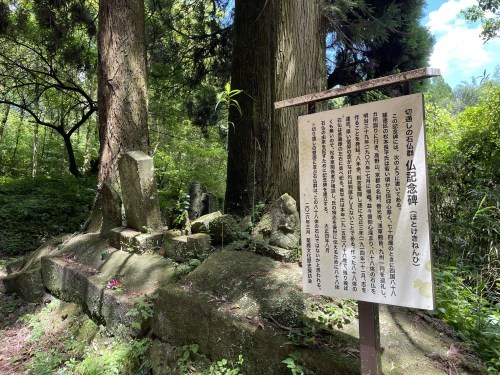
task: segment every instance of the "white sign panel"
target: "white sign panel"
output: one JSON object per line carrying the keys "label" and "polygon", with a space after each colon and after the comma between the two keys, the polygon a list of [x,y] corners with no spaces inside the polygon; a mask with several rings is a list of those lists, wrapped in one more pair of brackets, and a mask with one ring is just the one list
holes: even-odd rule
{"label": "white sign panel", "polygon": [[406,96],[299,117],[300,188],[303,271],[304,292],[371,302],[434,310],[434,291],[431,261],[426,158],[422,94]]}

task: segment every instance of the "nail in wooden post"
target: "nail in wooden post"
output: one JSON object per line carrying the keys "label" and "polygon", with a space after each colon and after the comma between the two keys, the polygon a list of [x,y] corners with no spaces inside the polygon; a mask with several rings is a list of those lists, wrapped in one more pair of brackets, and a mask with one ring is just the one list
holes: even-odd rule
{"label": "nail in wooden post", "polygon": [[378,304],[369,302],[358,301],[359,328],[360,344],[361,368],[362,375],[382,375],[380,352],[380,339],[379,316],[379,308]]}

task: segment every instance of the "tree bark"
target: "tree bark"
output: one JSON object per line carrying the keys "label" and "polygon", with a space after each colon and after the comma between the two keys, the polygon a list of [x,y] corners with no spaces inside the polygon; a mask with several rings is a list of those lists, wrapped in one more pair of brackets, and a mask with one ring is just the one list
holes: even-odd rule
{"label": "tree bark", "polygon": [[6,124],[8,120],[10,109],[10,105],[6,105],[4,115],[0,123],[0,144],[1,144]]}
{"label": "tree bark", "polygon": [[253,205],[266,199],[265,190],[269,174],[271,151],[271,128],[273,115],[272,102],[274,87],[273,77],[274,73],[273,38],[273,25],[274,21],[269,0],[259,0],[253,1],[237,0],[235,4],[234,39],[234,45],[231,78],[232,89],[240,89],[245,92],[235,97],[241,107],[242,115],[232,106],[229,113],[227,176],[225,206],[226,211],[235,214],[247,214]]}
{"label": "tree bark", "polygon": [[231,81],[233,89],[240,89],[245,92],[236,97],[242,109],[242,117],[234,108],[230,109],[228,140],[228,167],[225,205],[228,212],[241,215],[248,213],[255,204],[279,198],[285,191],[298,201],[299,193],[298,168],[298,145],[297,116],[306,113],[307,107],[275,111],[274,101],[323,90],[326,82],[325,61],[325,43],[326,31],[323,10],[324,0],[260,0],[252,2],[241,0],[235,2],[235,39]]}
{"label": "tree bark", "polygon": [[[294,1],[289,0],[281,2],[276,11],[277,37],[275,88],[273,102],[321,91],[326,87],[326,48],[325,44],[326,34],[326,24],[323,14],[324,2],[319,0],[306,0]],[[287,193],[299,203],[298,128],[298,116],[307,114],[307,106],[302,106],[283,109],[275,111],[272,129],[271,177],[267,189],[267,193],[272,200],[279,198],[282,194]]]}
{"label": "tree bark", "polygon": [[106,225],[101,225],[114,220],[103,216],[103,211],[99,208],[106,205],[113,206],[113,202],[101,202],[101,191],[102,185],[107,184],[117,192],[121,192],[118,171],[118,161],[123,153],[134,150],[147,152],[149,147],[149,138],[147,122],[147,111],[148,105],[146,79],[145,20],[144,0],[99,0],[98,63],[98,105],[100,149],[99,158],[98,191],[92,214],[84,226],[89,231],[99,230],[104,233]]}
{"label": "tree bark", "polygon": [[72,175],[76,177],[80,177],[80,174],[76,160],[73,147],[71,141],[70,136],[66,134],[62,133],[60,134],[63,138],[67,154],[69,166],[69,170]]}
{"label": "tree bark", "polygon": [[33,145],[32,166],[32,178],[36,177],[37,173],[38,165],[38,156],[39,144],[38,140],[39,128],[39,124],[35,124],[34,126],[33,137]]}
{"label": "tree bark", "polygon": [[119,180],[117,172],[118,160],[123,153],[134,150],[148,151],[149,138],[147,124],[147,104],[145,33],[145,13],[143,0],[99,0],[99,24],[98,43],[99,57],[98,80],[98,105],[100,149],[100,166],[98,179],[99,185],[109,183],[119,192]]}

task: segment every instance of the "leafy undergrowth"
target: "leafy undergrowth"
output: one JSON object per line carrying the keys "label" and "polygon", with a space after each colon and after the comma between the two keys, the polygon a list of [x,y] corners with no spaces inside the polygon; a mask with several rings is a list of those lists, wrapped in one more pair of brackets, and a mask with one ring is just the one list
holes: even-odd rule
{"label": "leafy undergrowth", "polygon": [[144,359],[150,344],[150,339],[134,340],[110,335],[105,328],[94,323],[74,304],[67,303],[54,299],[38,305],[26,303],[12,296],[2,294],[0,304],[3,316],[7,317],[1,320],[0,343],[0,373],[5,374],[31,373],[39,375],[50,374],[147,374],[151,363]]}
{"label": "leafy undergrowth", "polygon": [[470,343],[471,348],[486,362],[488,372],[492,374],[498,374],[500,370],[500,302],[498,294],[500,284],[498,280],[491,291],[485,283],[478,283],[471,287],[466,280],[479,280],[477,276],[472,275],[470,271],[453,267],[448,267],[435,272],[435,276],[438,286],[436,296],[438,308],[431,313],[438,317],[456,329],[458,337],[466,342]]}
{"label": "leafy undergrowth", "polygon": [[[5,294],[0,286],[0,375],[10,375],[27,373],[37,375],[67,374],[90,375],[114,374],[129,375],[151,374],[154,365],[151,354],[152,338],[134,339],[124,334],[111,334],[106,328],[95,323],[75,303],[67,303],[49,296],[40,304],[27,303],[13,295]],[[191,374],[220,375],[236,375],[241,373],[240,367],[244,360],[241,356],[233,363],[226,358],[213,362],[199,352],[196,344],[177,347],[161,344],[169,347],[172,354],[168,364],[156,367],[160,373],[175,375]],[[164,354],[160,354],[163,360]]]}
{"label": "leafy undergrowth", "polygon": [[24,178],[12,179],[4,177],[0,179],[0,255],[23,255],[37,248],[46,240],[62,233],[70,233],[78,230],[87,218],[95,195],[96,180],[92,178],[82,178],[78,179],[69,176],[55,179],[47,178]]}

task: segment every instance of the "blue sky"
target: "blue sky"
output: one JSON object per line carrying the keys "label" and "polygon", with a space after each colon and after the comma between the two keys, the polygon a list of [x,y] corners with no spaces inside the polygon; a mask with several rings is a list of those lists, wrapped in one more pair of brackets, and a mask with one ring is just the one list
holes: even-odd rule
{"label": "blue sky", "polygon": [[470,82],[472,77],[482,77],[485,69],[487,74],[493,74],[496,66],[500,64],[500,39],[498,38],[485,44],[479,36],[481,30],[480,25],[467,24],[459,14],[461,10],[477,3],[475,0],[427,0],[427,7],[424,11],[425,17],[422,22],[431,32],[434,36],[436,41],[430,60],[431,67],[440,69],[444,79],[453,88],[462,81]]}

